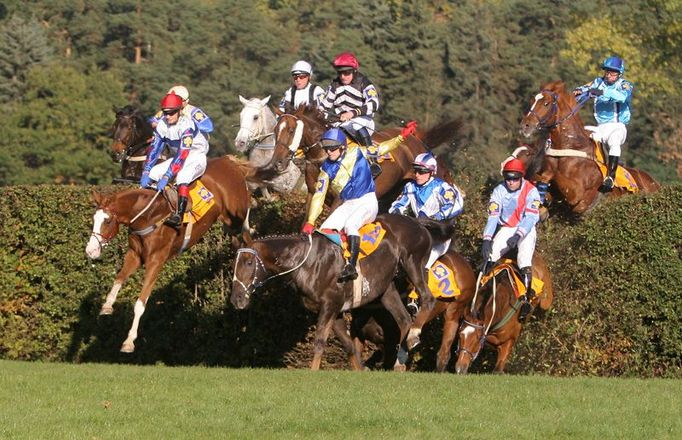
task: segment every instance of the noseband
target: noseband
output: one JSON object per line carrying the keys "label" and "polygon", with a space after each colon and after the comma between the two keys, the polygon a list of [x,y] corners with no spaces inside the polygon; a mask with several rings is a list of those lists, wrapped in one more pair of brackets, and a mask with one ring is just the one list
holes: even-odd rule
{"label": "noseband", "polygon": [[135,152],[141,146],[147,145],[148,143],[147,138],[133,144],[129,144],[137,131],[137,125],[135,122],[135,115],[124,115],[117,118],[115,124],[118,129],[118,124],[122,119],[131,120],[129,133],[126,139],[124,139],[115,136],[117,130],[114,130],[114,141],[125,145],[124,150],[116,154],[116,159],[119,163],[124,160],[131,162],[137,162],[146,160],[146,155],[138,156],[132,156],[131,154]]}
{"label": "noseband", "polygon": [[[261,144],[260,142],[274,134],[274,132],[264,133],[266,129],[264,125],[265,123],[264,106],[258,106],[258,120],[256,128],[249,128],[242,125],[240,120],[239,130],[244,130],[249,133],[247,143],[247,153],[256,147],[260,148],[269,149],[274,148],[274,142],[271,144]],[[256,108],[256,105],[251,105],[250,103],[245,106],[247,107]]]}
{"label": "noseband", "polygon": [[[309,146],[301,146],[301,142],[303,138],[303,134],[305,123],[302,119],[293,114],[285,113],[279,116],[277,126],[284,117],[290,117],[294,118],[297,128],[300,126],[300,139],[297,139],[298,134],[295,132],[294,138],[291,145],[286,147],[289,151],[289,157],[291,161],[294,158],[297,150],[301,149],[306,156],[311,149],[320,144],[320,141],[316,142]],[[296,148],[293,148],[293,145],[296,145]]]}
{"label": "noseband", "polygon": [[[477,358],[486,340],[486,335],[484,331],[483,334],[479,340],[479,346],[477,351],[473,353],[467,349],[463,347],[458,347],[457,354],[461,352],[469,355],[472,363]],[[480,324],[473,323],[463,319],[462,326],[469,326],[473,327],[478,330],[483,330],[484,326]]]}

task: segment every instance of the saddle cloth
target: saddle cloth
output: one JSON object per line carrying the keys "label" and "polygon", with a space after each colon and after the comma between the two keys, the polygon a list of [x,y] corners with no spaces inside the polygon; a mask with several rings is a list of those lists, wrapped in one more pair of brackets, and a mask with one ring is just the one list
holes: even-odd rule
{"label": "saddle cloth", "polygon": [[184,215],[183,223],[195,223],[201,219],[215,203],[214,196],[204,185],[198,178],[190,188],[188,208]]}
{"label": "saddle cloth", "polygon": [[[360,248],[359,259],[365,258],[375,251],[383,239],[386,232],[379,222],[374,222],[365,225],[360,228]],[[346,260],[350,257],[350,253],[347,242],[346,234],[335,230],[324,229],[316,231],[323,235],[328,239],[343,249]]]}
{"label": "saddle cloth", "polygon": [[[619,165],[618,164],[616,171],[614,186],[635,193],[639,191],[638,187],[635,180],[627,169]],[[603,144],[594,140],[595,146],[595,154],[596,162],[604,179],[606,177],[608,172],[603,149]]]}
{"label": "saddle cloth", "polygon": [[431,293],[435,298],[446,299],[456,298],[461,294],[461,290],[455,281],[454,271],[439,259],[431,267],[428,272],[428,285]]}
{"label": "saddle cloth", "polygon": [[[511,259],[502,259],[498,263],[489,273],[482,277],[480,284],[481,287],[488,283],[493,277],[502,272],[506,271],[509,277],[514,290],[515,297],[517,298],[521,295],[526,293],[526,289],[517,266]],[[533,277],[531,283],[531,287],[535,293],[536,298],[540,296],[545,283],[539,278]]]}

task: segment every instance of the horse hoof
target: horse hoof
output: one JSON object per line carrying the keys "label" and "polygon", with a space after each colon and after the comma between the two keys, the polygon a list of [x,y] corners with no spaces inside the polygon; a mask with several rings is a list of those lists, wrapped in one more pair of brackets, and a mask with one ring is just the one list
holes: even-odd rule
{"label": "horse hoof", "polygon": [[405,372],[407,371],[406,366],[407,365],[401,364],[397,364],[393,366],[393,371],[400,372]]}
{"label": "horse hoof", "polygon": [[411,337],[409,335],[406,341],[409,352],[410,351],[420,344],[420,338],[417,336]]}
{"label": "horse hoof", "polygon": [[100,316],[105,315],[109,315],[113,314],[113,307],[111,306],[103,306],[101,309],[99,314]]}
{"label": "horse hoof", "polygon": [[134,344],[130,343],[131,344],[125,343],[121,346],[120,352],[125,353],[133,353],[135,349]]}

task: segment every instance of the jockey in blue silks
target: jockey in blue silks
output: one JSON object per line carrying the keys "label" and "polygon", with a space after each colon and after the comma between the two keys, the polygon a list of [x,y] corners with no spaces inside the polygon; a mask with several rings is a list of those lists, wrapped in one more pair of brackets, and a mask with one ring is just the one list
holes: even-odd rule
{"label": "jockey in blue silks", "polygon": [[[322,164],[316,186],[316,191],[311,200],[307,220],[301,232],[308,234],[313,232],[315,222],[322,212],[327,191],[331,188],[340,198],[342,202],[321,225],[321,229],[343,230],[347,235],[351,255],[338,280],[342,282],[356,279],[358,275],[356,268],[359,253],[360,239],[359,228],[375,220],[378,210],[378,203],[375,190],[375,186],[365,154],[366,150],[348,139],[340,128],[331,128],[322,135],[321,144],[329,156]],[[381,143],[377,147],[381,154],[385,154],[399,147],[405,139],[416,131],[416,122],[412,121],[402,130],[400,135]]]}
{"label": "jockey in blue silks", "polygon": [[605,72],[602,77],[597,77],[591,82],[575,89],[573,93],[577,96],[585,93],[594,98],[594,116],[597,122],[597,127],[585,127],[592,132],[592,139],[608,144],[608,171],[601,189],[608,192],[613,188],[616,170],[621,152],[621,147],[627,138],[627,128],[631,115],[631,104],[633,89],[633,85],[622,77],[625,70],[625,63],[620,57],[610,56],[602,63],[601,67]]}
{"label": "jockey in blue silks", "polygon": [[[455,186],[450,184],[435,176],[437,169],[437,160],[429,151],[418,155],[412,163],[415,175],[415,180],[409,182],[405,185],[401,194],[392,204],[389,209],[389,213],[407,214],[410,210],[413,216],[419,218],[424,217],[439,221],[449,220],[462,213],[464,201],[460,190]],[[439,257],[446,253],[449,248],[451,241],[450,239],[443,243],[437,244],[432,247],[429,258],[425,266],[427,270],[432,266]],[[418,311],[418,293],[413,290],[409,295],[408,310],[415,315]]]}

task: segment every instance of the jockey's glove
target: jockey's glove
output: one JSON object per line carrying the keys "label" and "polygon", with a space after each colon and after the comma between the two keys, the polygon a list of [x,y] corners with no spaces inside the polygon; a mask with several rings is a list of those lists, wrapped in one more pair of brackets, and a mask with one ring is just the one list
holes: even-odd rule
{"label": "jockey's glove", "polygon": [[517,246],[518,243],[521,238],[521,236],[517,234],[515,234],[508,239],[506,244],[507,244],[508,249],[512,249]]}
{"label": "jockey's glove", "polygon": [[417,121],[412,120],[408,122],[401,132],[401,136],[405,139],[409,136],[415,133],[417,128]]}
{"label": "jockey's glove", "polygon": [[307,222],[303,225],[302,232],[303,233],[309,235],[310,235],[313,233],[314,229],[314,225],[308,222]]}
{"label": "jockey's glove", "polygon": [[169,180],[168,176],[166,176],[164,175],[157,183],[157,190],[158,192],[162,192],[167,184],[168,184]]}
{"label": "jockey's glove", "polygon": [[589,90],[590,95],[593,96],[599,96],[603,95],[604,91],[600,89],[596,88],[593,88]]}
{"label": "jockey's glove", "polygon": [[151,185],[151,179],[148,172],[144,172],[141,177],[140,184],[141,187],[144,188],[149,188]]}
{"label": "jockey's glove", "polygon": [[488,239],[484,240],[483,239],[481,250],[482,257],[484,261],[488,261],[489,260],[492,253],[492,240]]}

